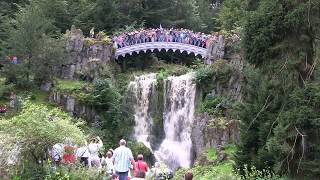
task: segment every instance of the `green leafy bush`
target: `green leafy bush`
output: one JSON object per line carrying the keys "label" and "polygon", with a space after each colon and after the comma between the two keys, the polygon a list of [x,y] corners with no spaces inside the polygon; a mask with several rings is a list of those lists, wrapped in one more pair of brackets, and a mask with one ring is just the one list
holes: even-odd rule
{"label": "green leafy bush", "polygon": [[212,80],[214,73],[214,71],[211,66],[207,66],[199,68],[196,72],[196,83],[199,85],[210,84]]}
{"label": "green leafy bush", "polygon": [[213,81],[220,82],[218,83],[225,84],[231,77],[231,76],[235,71],[235,69],[229,64],[224,60],[216,60],[212,65],[204,66],[200,66],[200,68],[196,70],[196,83],[201,86],[207,86],[214,83],[213,82]]}
{"label": "green leafy bush", "polygon": [[205,98],[205,100],[201,103],[199,108],[199,112],[204,113],[208,113],[208,114],[216,117],[225,115],[224,114],[224,110],[227,108],[228,104],[228,100],[226,98],[218,96],[210,97]]}
{"label": "green leafy bush", "polygon": [[69,167],[63,167],[65,166],[57,167],[59,168],[55,171],[50,173],[50,170],[44,178],[44,180],[88,180],[102,180],[104,179],[104,175],[98,170],[94,168],[92,168],[88,169],[87,167],[83,167],[80,165],[75,165],[77,166]]}
{"label": "green leafy bush", "polygon": [[136,159],[138,154],[142,154],[144,156],[144,160],[148,162],[150,165],[151,163],[152,157],[152,153],[149,148],[144,145],[143,143],[139,142],[130,142],[129,141],[128,146],[132,151],[134,158]]}
{"label": "green leafy bush", "polygon": [[[64,142],[65,138],[70,138],[74,143],[81,144],[85,137],[84,133],[82,131],[70,116],[57,108],[49,109],[46,106],[37,104],[33,104],[27,101],[25,102],[21,113],[9,119],[2,119],[0,122],[0,137],[11,137],[8,139],[4,139],[0,144],[0,149],[2,149],[4,153],[9,153],[15,148],[19,148],[19,153],[18,158],[22,158],[24,160],[29,160],[35,163],[41,161],[47,157],[47,149],[56,143]],[[8,156],[1,156],[0,158],[5,158],[4,163]],[[0,164],[5,166],[6,164]]]}
{"label": "green leafy bush", "polygon": [[86,94],[79,94],[84,96],[80,100],[83,102],[92,105],[98,110],[108,110],[108,109],[116,104],[120,104],[121,95],[120,94],[115,87],[114,87],[109,79],[99,79],[94,82],[92,89],[92,91]]}

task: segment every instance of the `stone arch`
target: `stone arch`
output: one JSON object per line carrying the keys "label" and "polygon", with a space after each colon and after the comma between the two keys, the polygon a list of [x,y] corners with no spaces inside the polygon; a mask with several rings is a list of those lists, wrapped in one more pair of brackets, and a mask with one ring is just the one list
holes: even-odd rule
{"label": "stone arch", "polygon": [[126,55],[132,55],[135,51],[138,55],[142,52],[146,52],[150,51],[152,52],[157,51],[159,52],[163,50],[167,53],[170,49],[174,52],[178,51],[180,53],[186,52],[188,54],[194,53],[196,57],[198,55],[199,55],[203,58],[205,58],[207,53],[207,49],[202,47],[194,46],[195,45],[181,43],[175,42],[146,42],[148,43],[133,44],[135,45],[127,46],[122,48],[118,48],[116,51],[115,56],[117,60],[120,57],[126,57]]}

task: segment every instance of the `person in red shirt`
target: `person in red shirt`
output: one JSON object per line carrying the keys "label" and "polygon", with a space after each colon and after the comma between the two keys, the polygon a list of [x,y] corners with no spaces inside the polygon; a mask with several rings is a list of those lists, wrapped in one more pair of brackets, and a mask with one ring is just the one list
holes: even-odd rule
{"label": "person in red shirt", "polygon": [[137,157],[137,162],[135,163],[134,172],[134,177],[138,177],[140,175],[138,174],[144,173],[144,174],[148,172],[149,170],[149,168],[147,164],[143,159],[143,155],[141,154],[140,153]]}
{"label": "person in red shirt", "polygon": [[63,163],[67,165],[70,164],[75,164],[76,160],[75,152],[76,148],[70,145],[66,145],[64,148]]}

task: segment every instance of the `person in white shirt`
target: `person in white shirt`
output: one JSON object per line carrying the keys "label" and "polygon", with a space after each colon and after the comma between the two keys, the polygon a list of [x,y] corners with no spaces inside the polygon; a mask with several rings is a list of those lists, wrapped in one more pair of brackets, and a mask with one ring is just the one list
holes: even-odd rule
{"label": "person in white shirt", "polygon": [[101,164],[106,168],[104,168],[106,172],[107,176],[110,176],[115,173],[113,162],[113,150],[111,149],[110,148],[106,154],[106,157],[102,157],[101,162]]}
{"label": "person in white shirt", "polygon": [[51,152],[51,156],[53,160],[55,163],[55,165],[60,165],[61,159],[62,161],[63,155],[64,145],[60,143],[55,144],[52,148]]}
{"label": "person in white shirt", "polygon": [[121,139],[119,145],[120,145],[114,152],[114,164],[115,170],[117,175],[119,175],[119,180],[127,180],[130,168],[131,168],[130,164],[130,162],[133,167],[135,163],[132,153],[130,149],[126,147],[126,141],[123,139]]}
{"label": "person in white shirt", "polygon": [[101,167],[101,165],[99,155],[99,150],[102,148],[103,144],[100,138],[101,137],[97,137],[97,138],[91,140],[90,144],[88,145],[88,149],[90,156],[89,154],[88,163],[89,168],[93,167],[92,166],[96,167],[100,169]]}
{"label": "person in white shirt", "polygon": [[88,159],[90,155],[87,144],[87,142],[85,142],[85,146],[83,146],[77,149],[76,151],[76,155],[79,159],[80,157],[80,162],[82,165],[82,163],[86,166],[88,166]]}

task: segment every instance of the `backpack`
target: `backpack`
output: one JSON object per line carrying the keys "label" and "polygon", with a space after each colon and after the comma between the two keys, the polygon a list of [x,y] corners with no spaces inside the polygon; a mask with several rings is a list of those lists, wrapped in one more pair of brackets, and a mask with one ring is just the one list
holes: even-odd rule
{"label": "backpack", "polygon": [[145,171],[141,170],[140,169],[139,162],[137,162],[138,171],[137,172],[136,176],[139,177],[143,177],[143,174],[145,176],[146,175]]}

